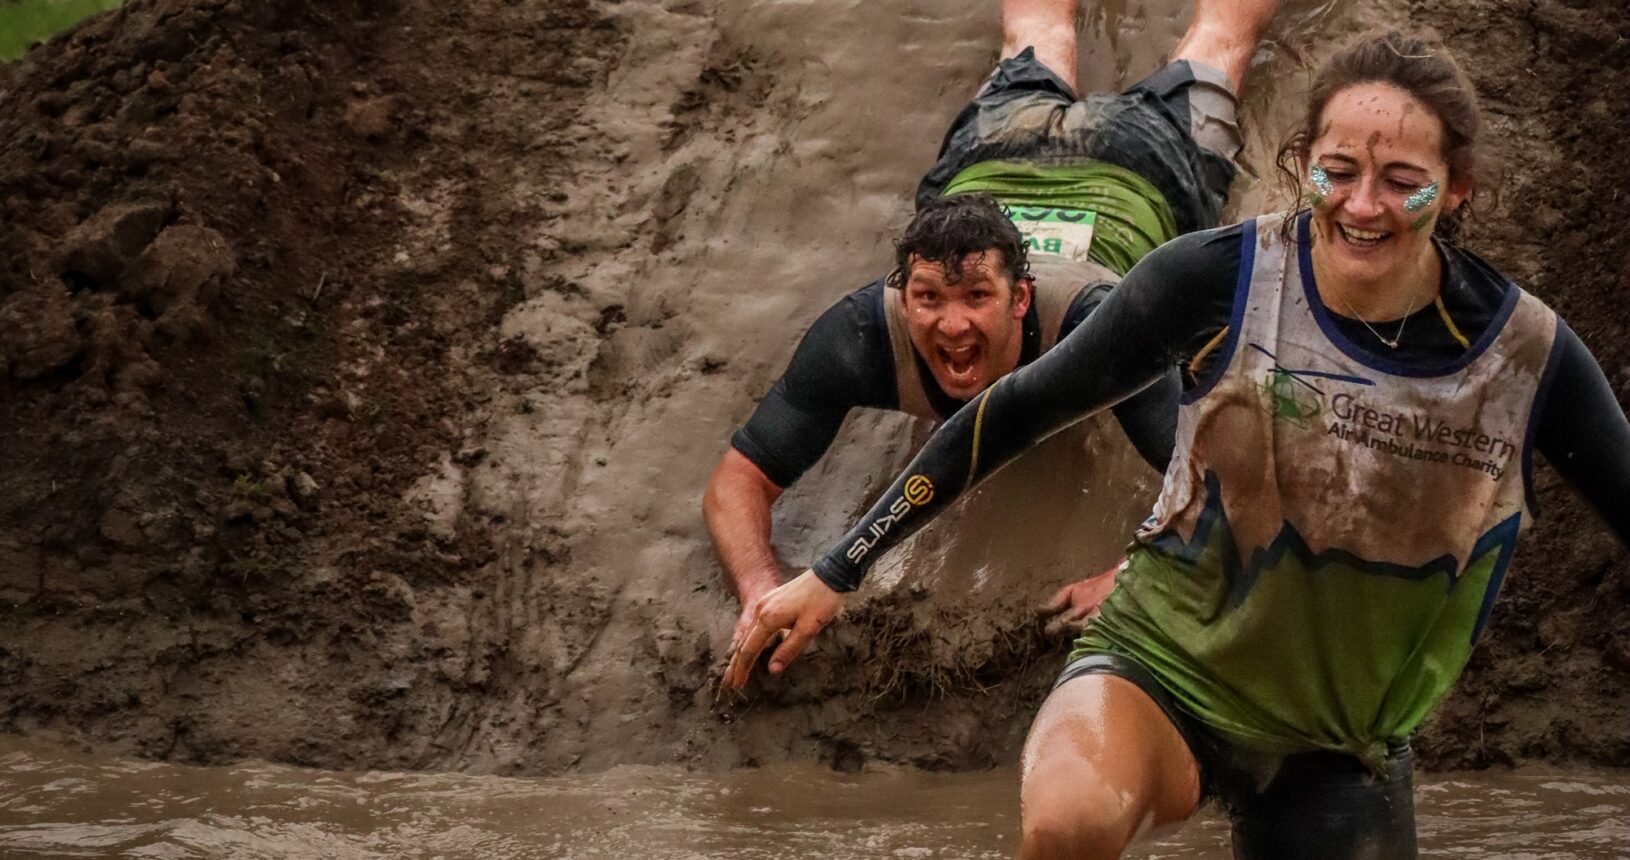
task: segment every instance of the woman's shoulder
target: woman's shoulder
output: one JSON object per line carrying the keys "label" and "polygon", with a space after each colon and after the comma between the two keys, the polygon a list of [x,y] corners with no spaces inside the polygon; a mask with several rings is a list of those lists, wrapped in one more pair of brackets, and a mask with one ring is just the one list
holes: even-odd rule
{"label": "woman's shoulder", "polygon": [[1442,287],[1443,300],[1452,310],[1456,308],[1488,314],[1496,313],[1512,291],[1521,289],[1491,262],[1464,246],[1439,241],[1438,246],[1446,263]]}
{"label": "woman's shoulder", "polygon": [[1513,318],[1528,320],[1532,331],[1552,346],[1570,347],[1570,341],[1577,342],[1560,315],[1539,297],[1525,290],[1490,261],[1473,251],[1462,246],[1439,243],[1445,264],[1440,295],[1444,312],[1466,332],[1483,332],[1491,325],[1504,325]]}

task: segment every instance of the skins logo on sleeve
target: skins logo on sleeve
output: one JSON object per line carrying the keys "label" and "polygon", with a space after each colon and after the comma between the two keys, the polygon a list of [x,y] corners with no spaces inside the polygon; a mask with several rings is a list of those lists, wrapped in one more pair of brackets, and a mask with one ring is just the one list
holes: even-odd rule
{"label": "skins logo on sleeve", "polygon": [[867,534],[855,540],[845,553],[846,559],[857,564],[866,557],[879,540],[909,513],[912,508],[928,504],[933,499],[934,489],[932,482],[925,476],[918,474],[907,479],[901,496],[893,501],[887,508],[887,513],[869,526]]}
{"label": "skins logo on sleeve", "polygon": [[904,488],[904,498],[913,506],[919,507],[927,504],[933,499],[934,489],[932,482],[925,475],[912,475],[906,482]]}

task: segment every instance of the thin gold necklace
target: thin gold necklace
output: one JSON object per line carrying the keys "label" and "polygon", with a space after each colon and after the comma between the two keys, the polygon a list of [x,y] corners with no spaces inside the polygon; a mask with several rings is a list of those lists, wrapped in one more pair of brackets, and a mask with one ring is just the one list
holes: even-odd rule
{"label": "thin gold necklace", "polygon": [[[1396,350],[1399,346],[1401,338],[1409,317],[1414,312],[1408,309],[1413,308],[1420,295],[1419,289],[1412,296],[1395,336],[1390,340],[1383,336],[1370,322],[1359,316],[1346,299],[1340,295],[1335,296],[1351,318],[1357,320],[1381,342],[1390,348]],[[1315,270],[1315,280],[1319,280]]]}
{"label": "thin gold necklace", "polygon": [[1395,350],[1399,347],[1402,334],[1413,311],[1408,309],[1413,308],[1421,292],[1417,290],[1412,296],[1405,313],[1401,319],[1399,327],[1393,338],[1389,340],[1385,337],[1373,326],[1356,312],[1345,298],[1337,293],[1336,297],[1350,318],[1357,320],[1381,342],[1390,348]]}
{"label": "thin gold necklace", "polygon": [[[1380,341],[1391,349],[1395,349],[1399,347],[1401,337],[1409,317],[1413,312],[1407,311],[1400,321],[1399,327],[1393,338],[1389,340],[1367,321],[1356,313],[1344,298],[1337,296],[1350,316],[1358,321]],[[1409,307],[1413,307],[1413,298]]]}

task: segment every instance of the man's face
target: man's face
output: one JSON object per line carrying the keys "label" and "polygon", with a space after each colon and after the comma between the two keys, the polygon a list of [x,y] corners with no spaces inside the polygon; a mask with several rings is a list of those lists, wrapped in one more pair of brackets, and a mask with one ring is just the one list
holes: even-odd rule
{"label": "man's face", "polygon": [[1002,252],[993,249],[964,256],[960,276],[952,283],[944,266],[911,256],[902,298],[910,339],[930,369],[941,390],[958,400],[969,400],[1017,366],[1023,348],[1022,321],[1031,303],[1031,283],[1027,279],[1015,284],[1003,272]]}

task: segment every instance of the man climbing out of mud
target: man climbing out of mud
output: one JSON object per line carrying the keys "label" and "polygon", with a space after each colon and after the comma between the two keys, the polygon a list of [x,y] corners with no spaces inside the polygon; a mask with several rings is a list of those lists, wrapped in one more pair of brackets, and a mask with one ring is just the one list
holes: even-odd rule
{"label": "man climbing out of mud", "polygon": [[[1278,0],[1197,0],[1194,18],[1167,65],[1124,92],[1076,96],[1077,0],[1004,0],[1002,60],[948,130],[936,162],[917,189],[917,215],[897,243],[894,273],[846,296],[817,319],[749,421],[734,436],[703,494],[703,510],[718,556],[743,608],[732,639],[739,642],[756,601],[783,582],[771,542],[771,507],[776,499],[826,452],[851,407],[895,409],[938,422],[1007,373],[1035,359],[1088,317],[1124,273],[1151,250],[1178,235],[1217,226],[1242,144],[1237,122],[1239,86]],[[1163,472],[1171,455],[1179,382],[1171,376],[1118,407],[1115,414],[1144,460]],[[1075,621],[1091,612],[1113,585],[1113,572],[1064,586],[1049,607]]]}

